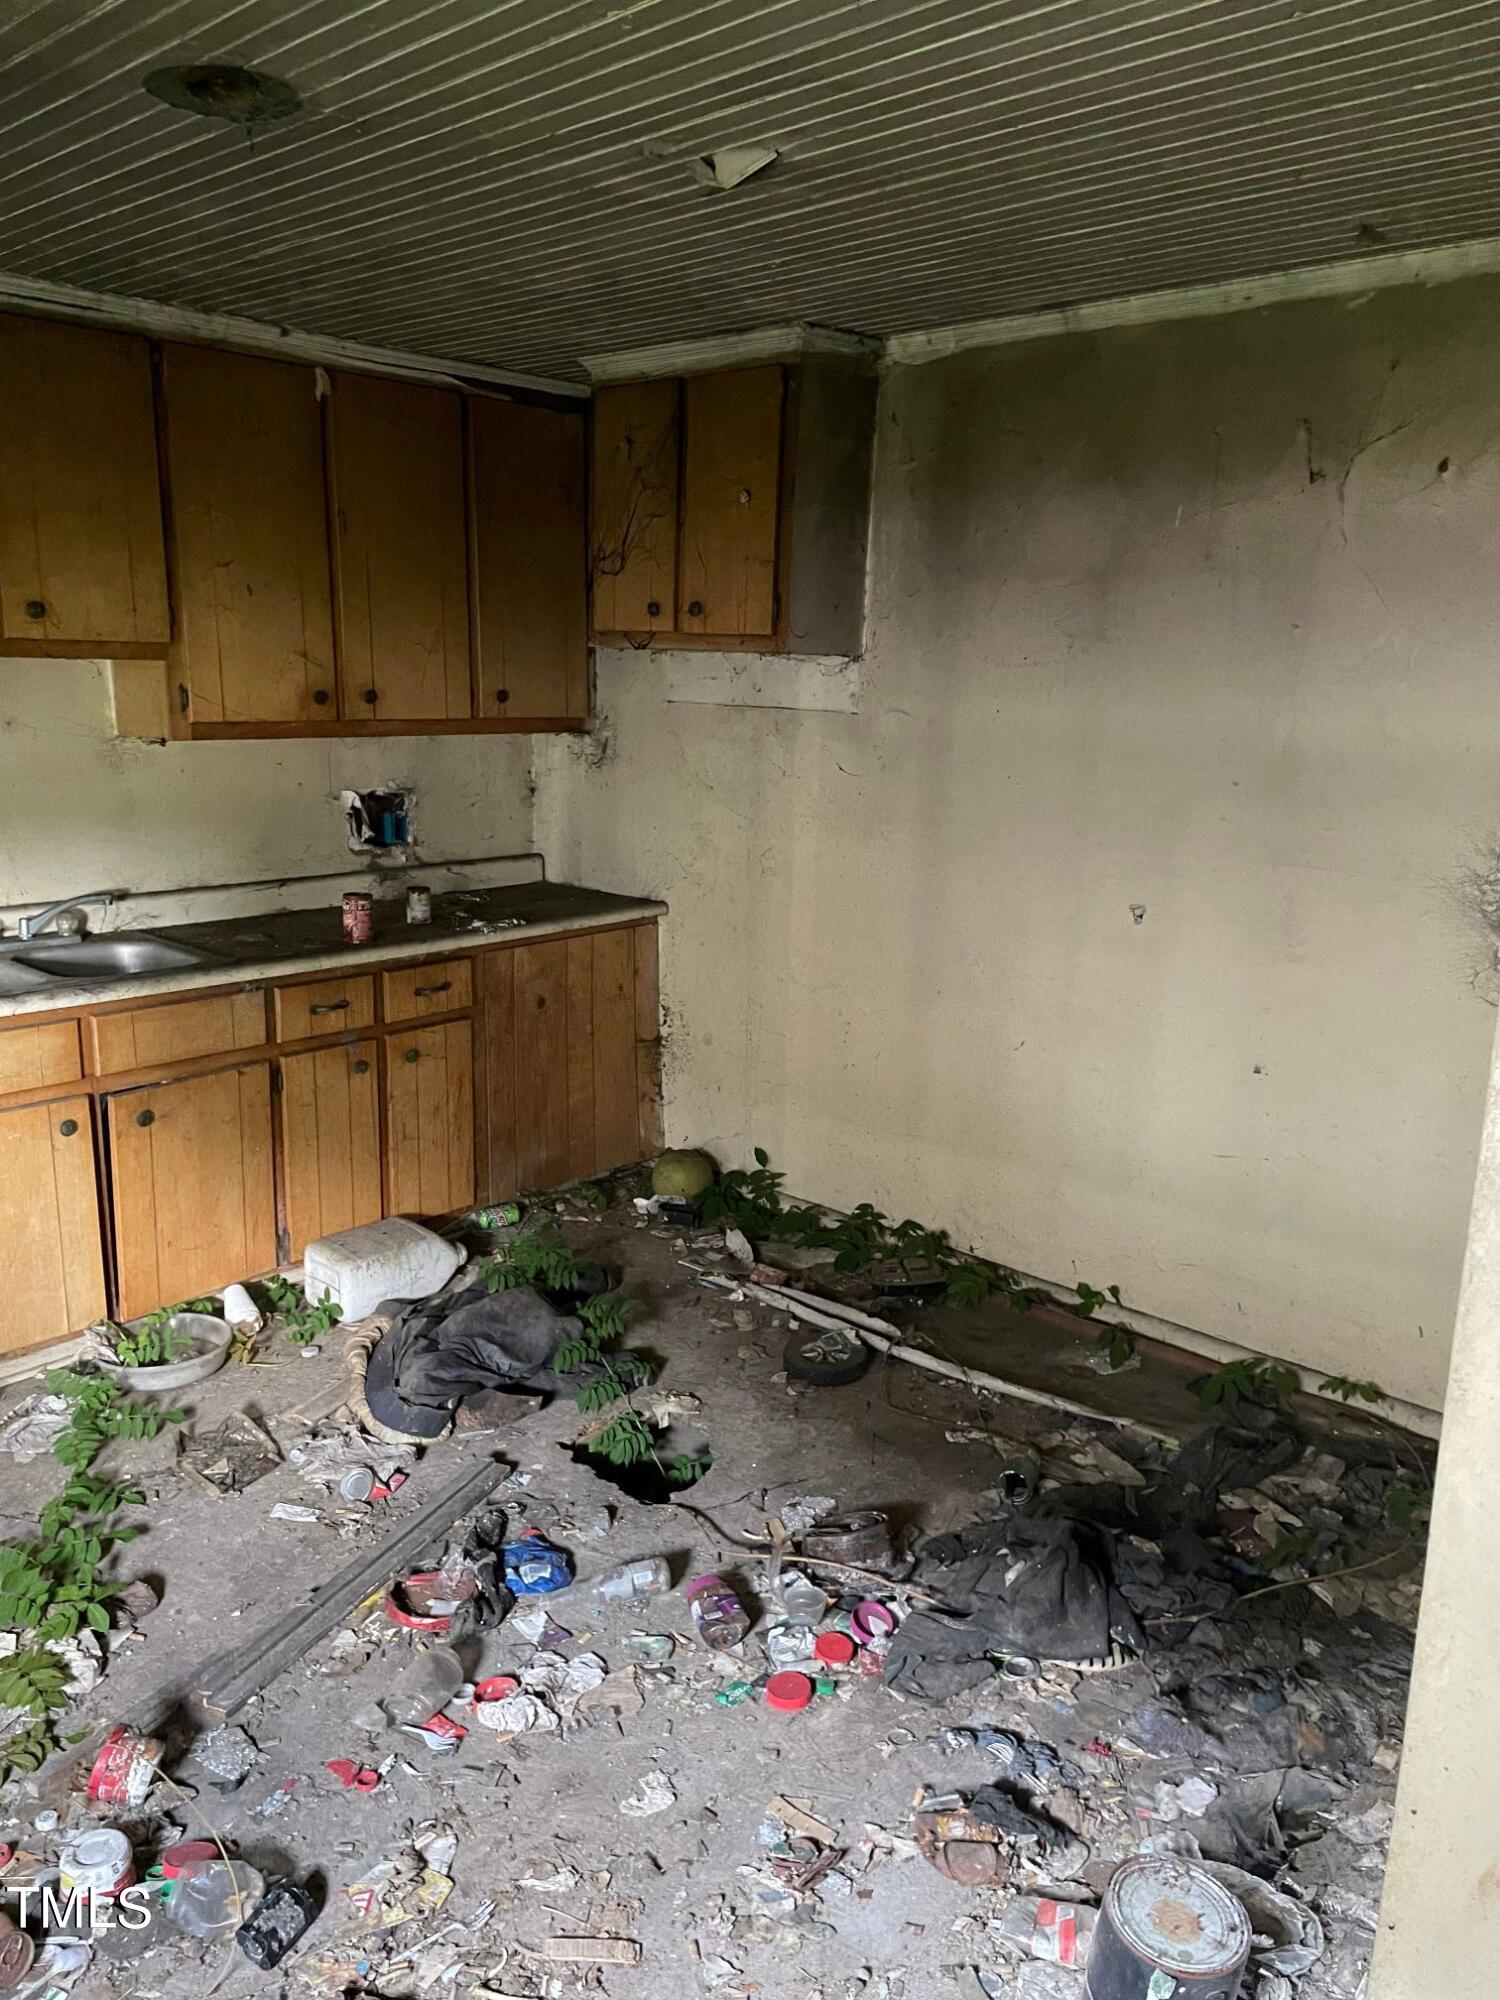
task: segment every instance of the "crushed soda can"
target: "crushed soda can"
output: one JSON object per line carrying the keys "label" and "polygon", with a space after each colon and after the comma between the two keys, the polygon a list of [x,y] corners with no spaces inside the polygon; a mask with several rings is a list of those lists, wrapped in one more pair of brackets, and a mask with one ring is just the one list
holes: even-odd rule
{"label": "crushed soda can", "polygon": [[155,1767],[163,1751],[162,1739],[146,1736],[124,1724],[118,1724],[109,1732],[92,1766],[87,1784],[87,1796],[96,1803],[135,1806],[143,1802],[155,1777]]}

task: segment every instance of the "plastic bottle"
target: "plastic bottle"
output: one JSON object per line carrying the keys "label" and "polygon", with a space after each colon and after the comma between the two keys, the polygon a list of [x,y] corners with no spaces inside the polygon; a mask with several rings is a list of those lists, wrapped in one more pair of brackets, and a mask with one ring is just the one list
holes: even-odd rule
{"label": "plastic bottle", "polygon": [[749,1631],[749,1618],[730,1586],[717,1573],[709,1573],[690,1580],[684,1587],[698,1635],[705,1645],[715,1652],[724,1652],[742,1642]]}
{"label": "plastic bottle", "polygon": [[596,1595],[608,1602],[627,1602],[664,1593],[671,1588],[670,1566],[663,1557],[641,1558],[620,1566],[595,1579],[590,1587]]}
{"label": "plastic bottle", "polygon": [[381,1706],[392,1724],[398,1727],[414,1727],[425,1723],[451,1701],[464,1680],[462,1663],[452,1647],[438,1646],[416,1655],[398,1672],[381,1701]]}
{"label": "plastic bottle", "polygon": [[278,1963],[307,1930],[317,1913],[317,1903],[307,1888],[284,1878],[271,1887],[237,1931],[236,1939],[245,1956],[260,1969],[270,1969]]}
{"label": "plastic bottle", "polygon": [[259,1871],[242,1861],[227,1862],[218,1859],[192,1866],[177,1877],[171,1885],[164,1907],[177,1925],[192,1936],[206,1937],[240,1925],[264,1892],[264,1881]]}

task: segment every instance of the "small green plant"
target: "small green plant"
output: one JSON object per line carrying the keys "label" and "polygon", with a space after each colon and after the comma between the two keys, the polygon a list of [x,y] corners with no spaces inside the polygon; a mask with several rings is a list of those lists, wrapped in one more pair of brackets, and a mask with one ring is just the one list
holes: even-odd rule
{"label": "small green plant", "polygon": [[332,1332],[342,1317],[342,1306],[326,1298],[318,1304],[302,1308],[294,1317],[287,1318],[284,1323],[287,1339],[295,1346],[306,1346]]}
{"label": "small green plant", "polygon": [[46,1383],[49,1393],[63,1396],[70,1408],[70,1423],[54,1442],[54,1455],[74,1473],[85,1473],[108,1442],[116,1437],[137,1440],[157,1436],[166,1424],[183,1421],[185,1412],[165,1411],[130,1400],[104,1375],[86,1375],[75,1369],[57,1368],[46,1371]]}
{"label": "small green plant", "polygon": [[1386,1492],[1384,1507],[1386,1517],[1392,1527],[1405,1534],[1413,1534],[1425,1527],[1431,1513],[1432,1495],[1431,1490],[1418,1487],[1405,1480],[1396,1480]]}
{"label": "small green plant", "polygon": [[1086,1282],[1080,1282],[1077,1287],[1078,1301],[1072,1310],[1085,1317],[1092,1316],[1101,1306],[1112,1303],[1119,1308],[1123,1303],[1120,1287],[1114,1284],[1102,1290]]}
{"label": "small green plant", "polygon": [[[1137,1338],[1130,1329],[1112,1324],[1101,1325],[1096,1335],[1096,1345],[1107,1360],[1111,1369],[1117,1371],[1125,1367],[1137,1352]],[[1111,1291],[1117,1293],[1118,1288],[1112,1287]]]}
{"label": "small green plant", "polygon": [[1283,1401],[1300,1389],[1300,1377],[1294,1368],[1262,1358],[1246,1356],[1227,1363],[1194,1385],[1199,1398],[1205,1407],[1232,1407],[1241,1400],[1264,1403]]}
{"label": "small green plant", "polygon": [[[279,1273],[273,1273],[257,1285],[258,1301],[264,1313],[282,1326],[288,1340],[293,1346],[305,1346],[330,1333],[342,1317],[342,1308],[327,1298],[316,1305],[308,1305],[299,1290]],[[254,1359],[253,1349],[246,1359]]]}
{"label": "small green plant", "polygon": [[997,1278],[985,1264],[977,1260],[970,1260],[956,1265],[950,1270],[944,1299],[947,1304],[960,1308],[972,1308],[982,1305],[997,1288]]}
{"label": "small green plant", "polygon": [[1347,1404],[1357,1401],[1374,1404],[1386,1401],[1386,1393],[1380,1385],[1374,1381],[1335,1376],[1324,1378],[1320,1385],[1323,1394],[1343,1399]]}
{"label": "small green plant", "polygon": [[583,1265],[556,1228],[549,1225],[519,1233],[489,1260],[484,1278],[487,1289],[493,1291],[538,1285],[550,1290],[566,1290],[575,1286],[582,1274]]}

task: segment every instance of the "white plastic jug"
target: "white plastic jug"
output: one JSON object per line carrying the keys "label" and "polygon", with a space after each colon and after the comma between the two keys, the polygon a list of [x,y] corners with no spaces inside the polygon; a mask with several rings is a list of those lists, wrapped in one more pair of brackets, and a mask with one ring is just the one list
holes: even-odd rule
{"label": "white plastic jug", "polygon": [[432,1296],[446,1284],[466,1258],[467,1251],[413,1220],[394,1216],[333,1234],[309,1243],[304,1254],[303,1289],[310,1306],[330,1300],[341,1308],[341,1322],[346,1324],[367,1318],[384,1299],[416,1300]]}

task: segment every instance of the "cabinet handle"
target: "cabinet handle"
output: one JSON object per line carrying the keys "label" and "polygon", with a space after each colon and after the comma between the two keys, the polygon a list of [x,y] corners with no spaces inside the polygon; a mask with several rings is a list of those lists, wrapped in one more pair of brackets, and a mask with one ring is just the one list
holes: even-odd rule
{"label": "cabinet handle", "polygon": [[646,606],[646,610],[648,617],[655,618],[659,616],[661,611],[661,606],[659,600],[653,599],[647,602]]}
{"label": "cabinet handle", "polygon": [[405,1061],[409,1064],[415,1064],[420,1058],[421,1052],[414,1048],[405,1052]]}
{"label": "cabinet handle", "polygon": [[47,612],[47,606],[44,600],[34,599],[26,602],[24,606],[25,615],[29,620],[38,621],[45,619]]}
{"label": "cabinet handle", "polygon": [[452,984],[451,980],[446,979],[436,983],[414,987],[414,993],[418,998],[442,993],[450,990]]}
{"label": "cabinet handle", "polygon": [[353,1065],[353,1073],[356,1075],[363,1075],[367,1073],[369,1069],[369,1064],[367,1060],[359,1059]]}
{"label": "cabinet handle", "polygon": [[366,704],[371,705],[375,704],[378,699],[378,694],[376,689],[372,688],[367,688],[362,695],[362,699]]}
{"label": "cabinet handle", "polygon": [[63,1119],[58,1128],[60,1135],[66,1138],[74,1136],[78,1130],[77,1121],[71,1118]]}
{"label": "cabinet handle", "polygon": [[313,692],[312,699],[316,705],[326,705],[330,698],[328,690],[324,689],[318,689]]}
{"label": "cabinet handle", "polygon": [[701,600],[691,600],[687,607],[688,616],[696,618],[702,616],[704,608]]}
{"label": "cabinet handle", "polygon": [[509,690],[506,688],[496,688],[494,698],[497,704],[503,704],[509,701]]}
{"label": "cabinet handle", "polygon": [[349,999],[345,998],[336,1002],[324,1003],[313,1003],[309,1009],[310,1016],[347,1010],[350,1004]]}
{"label": "cabinet handle", "polygon": [[136,1122],[139,1127],[148,1127],[154,1123],[155,1113],[148,1108],[139,1112],[136,1116]]}

